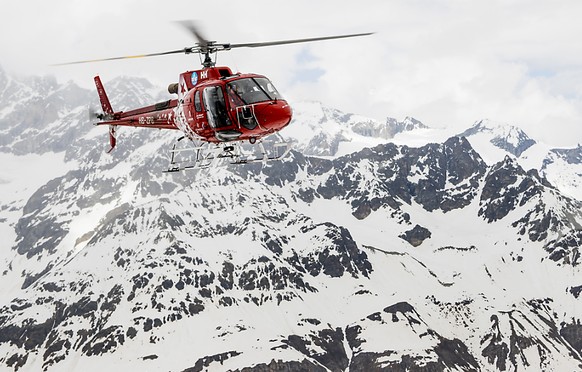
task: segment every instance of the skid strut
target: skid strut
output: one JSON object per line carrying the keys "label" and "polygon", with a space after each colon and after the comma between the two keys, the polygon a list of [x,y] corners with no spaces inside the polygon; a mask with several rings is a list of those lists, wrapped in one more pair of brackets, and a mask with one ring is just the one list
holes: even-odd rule
{"label": "skid strut", "polygon": [[170,161],[168,169],[164,172],[177,172],[185,170],[202,169],[225,166],[230,164],[235,165],[278,160],[286,156],[291,148],[291,143],[286,141],[277,133],[264,139],[256,140],[249,144],[238,142],[211,143],[199,141],[182,141],[183,136],[175,143],[170,151]]}

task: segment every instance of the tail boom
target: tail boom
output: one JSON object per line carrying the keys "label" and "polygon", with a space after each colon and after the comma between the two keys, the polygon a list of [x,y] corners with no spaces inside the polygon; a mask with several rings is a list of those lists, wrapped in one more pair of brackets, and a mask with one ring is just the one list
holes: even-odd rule
{"label": "tail boom", "polygon": [[149,128],[168,129],[178,129],[174,122],[175,115],[174,109],[178,104],[178,100],[170,100],[141,108],[124,112],[123,111],[115,112],[112,107],[106,92],[99,76],[95,76],[94,80],[102,107],[103,113],[97,116],[101,121],[94,125],[109,125],[110,150],[106,152],[110,153],[116,147],[116,130],[117,126],[145,127]]}

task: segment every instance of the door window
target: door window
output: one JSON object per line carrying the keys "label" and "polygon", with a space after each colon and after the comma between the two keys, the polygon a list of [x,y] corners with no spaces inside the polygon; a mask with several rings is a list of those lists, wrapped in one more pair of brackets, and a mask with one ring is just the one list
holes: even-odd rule
{"label": "door window", "polygon": [[195,96],[194,102],[195,106],[195,108],[196,112],[200,112],[202,111],[202,107],[200,95],[200,91],[196,91]]}
{"label": "door window", "polygon": [[231,125],[231,123],[228,117],[223,93],[220,86],[212,86],[204,89],[203,93],[204,103],[205,108],[207,112],[208,121],[212,128],[219,128]]}

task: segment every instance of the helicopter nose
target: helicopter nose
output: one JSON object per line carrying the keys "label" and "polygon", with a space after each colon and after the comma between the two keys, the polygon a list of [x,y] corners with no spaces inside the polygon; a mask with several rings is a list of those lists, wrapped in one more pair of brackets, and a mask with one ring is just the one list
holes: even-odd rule
{"label": "helicopter nose", "polygon": [[270,132],[279,130],[283,128],[289,124],[292,118],[292,112],[291,108],[287,102],[283,100],[271,101],[268,105],[267,105],[257,114],[257,118],[260,124],[260,126]]}

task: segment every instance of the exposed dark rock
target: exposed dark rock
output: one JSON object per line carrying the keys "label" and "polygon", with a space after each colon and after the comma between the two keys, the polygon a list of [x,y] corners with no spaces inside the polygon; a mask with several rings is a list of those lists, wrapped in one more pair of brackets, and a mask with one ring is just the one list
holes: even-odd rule
{"label": "exposed dark rock", "polygon": [[496,137],[491,140],[492,144],[500,148],[509,152],[518,157],[525,151],[537,142],[529,138],[522,138],[517,145],[506,140],[506,138],[502,138]]}
{"label": "exposed dark rock", "polygon": [[245,290],[251,290],[255,289],[255,283],[257,279],[257,273],[253,270],[249,270],[251,271],[244,271],[240,274],[239,283],[238,282],[239,287],[240,287]]}
{"label": "exposed dark rock", "polygon": [[23,348],[28,351],[35,349],[43,344],[52,328],[53,319],[49,319],[44,322],[39,324],[31,322],[22,326],[12,325],[8,325],[0,328],[0,344],[5,343],[9,343],[18,347],[19,348]]}
{"label": "exposed dark rock", "polygon": [[50,254],[54,253],[54,249],[62,240],[68,232],[63,223],[59,223],[56,218],[50,218],[33,221],[27,218],[19,220],[15,230],[20,237],[15,248],[19,254],[25,255],[29,258],[42,252],[46,251]]}
{"label": "exposed dark rock", "polygon": [[286,340],[282,340],[282,342],[303,354],[317,361],[331,371],[344,371],[348,365],[348,359],[343,344],[344,337],[343,332],[340,328],[334,329],[322,329],[316,333],[312,333],[307,336],[303,337],[296,335],[290,335]]}
{"label": "exposed dark rock", "polygon": [[582,292],[582,285],[579,286],[571,287],[570,286],[569,292],[576,298],[578,298],[579,297],[581,292]]}
{"label": "exposed dark rock", "polygon": [[108,293],[100,308],[103,311],[113,312],[116,308],[119,303],[121,302],[123,294],[123,289],[122,285],[118,284],[113,287]]}
{"label": "exposed dark rock", "polygon": [[300,362],[296,361],[292,361],[272,360],[269,364],[263,363],[250,367],[246,367],[239,370],[238,368],[232,372],[275,372],[273,371],[282,372],[325,372],[329,370],[308,360],[304,359],[304,360]]}
{"label": "exposed dark rock", "polygon": [[435,348],[435,352],[439,358],[439,363],[444,369],[442,370],[447,370],[447,366],[453,366],[463,371],[475,371],[480,370],[479,364],[473,355],[469,351],[466,345],[461,340],[457,339],[450,340],[442,337],[441,336],[439,344]]}
{"label": "exposed dark rock", "polygon": [[355,326],[350,326],[346,327],[346,339],[350,348],[353,350],[357,349],[361,346],[364,341],[365,340],[362,340],[358,337],[362,330],[362,327],[359,325],[353,325]]}
{"label": "exposed dark rock", "polygon": [[126,341],[122,326],[111,326],[100,331],[88,342],[83,346],[82,350],[87,356],[104,354],[104,353],[113,351],[117,346],[122,345]]}
{"label": "exposed dark rock", "polygon": [[506,157],[504,161],[496,164],[490,171],[485,180],[485,184],[480,199],[483,206],[479,211],[479,216],[482,216],[489,222],[497,221],[505,217],[510,211],[514,209],[518,201],[518,197],[530,183],[523,178],[524,182],[523,187],[515,187],[519,176],[524,177],[525,173],[522,168],[518,165],[510,158]]}
{"label": "exposed dark rock", "polygon": [[324,247],[316,254],[311,254],[301,259],[301,265],[306,268],[311,275],[317,276],[321,270],[326,275],[333,277],[341,277],[346,272],[350,273],[354,278],[361,274],[367,278],[372,269],[372,267],[365,252],[359,250],[349,231],[342,227],[338,227],[330,223],[325,223],[304,230],[304,233],[319,230],[323,228],[325,232],[325,237],[329,238],[330,244]]}
{"label": "exposed dark rock", "polygon": [[410,313],[415,312],[414,307],[408,303],[406,302],[399,302],[399,303],[389,306],[384,309],[384,312],[394,314],[399,313],[397,312],[404,313]]}
{"label": "exposed dark rock", "polygon": [[[563,347],[567,342],[575,349],[582,345],[578,336],[580,332],[579,326],[575,325],[571,328],[564,323],[560,331],[556,323],[557,318],[550,305],[554,302],[549,299],[531,300],[527,302],[530,312],[515,310],[500,312],[491,316],[491,329],[481,340],[482,354],[492,366],[499,370],[510,370],[517,369],[521,365],[527,366],[538,360],[540,364],[535,367],[543,370],[548,357],[557,346]],[[542,327],[536,327],[541,334],[527,332],[525,325],[531,326],[539,323]],[[538,354],[532,357],[530,353],[535,350]],[[504,321],[504,327],[500,326],[500,321]],[[529,353],[524,351],[529,348]]]}
{"label": "exposed dark rock", "polygon": [[12,355],[5,362],[8,367],[14,368],[14,371],[18,371],[20,368],[26,364],[28,358],[28,354],[23,354],[23,355],[16,353]]}
{"label": "exposed dark rock", "polygon": [[[545,248],[550,254],[549,258],[558,262],[560,261],[568,265],[577,266],[581,262],[581,257],[580,247],[582,247],[582,229],[577,231],[572,231],[556,239],[550,241],[546,243]],[[546,224],[537,223],[538,229],[542,229],[544,225],[549,224],[548,220]],[[552,224],[558,223],[555,217],[551,219]]]}
{"label": "exposed dark rock", "polygon": [[385,359],[396,352],[390,351],[380,353],[366,352],[362,352],[358,353],[352,357],[350,364],[350,370],[357,371],[367,371],[374,372],[387,371],[391,372],[404,371],[412,371],[412,369],[407,369],[403,365],[401,370],[396,367],[387,366],[379,360]]}
{"label": "exposed dark rock", "polygon": [[[416,149],[404,146],[400,148],[392,144],[380,145],[372,149],[365,149],[357,153],[336,159],[333,163],[336,173],[327,178],[325,182],[317,188],[317,194],[327,199],[338,197],[351,200],[354,216],[359,219],[364,219],[372,212],[384,207],[398,210],[402,201],[409,203],[413,200],[420,204],[428,211],[439,209],[447,211],[464,207],[476,196],[480,178],[485,173],[486,165],[470,145],[466,139],[453,137],[441,145],[432,144]],[[409,181],[409,176],[421,175],[420,180],[413,182]],[[369,194],[371,181],[374,189],[373,197]],[[421,174],[412,174],[413,166]],[[375,168],[372,164],[378,165],[370,176],[371,170]]]}
{"label": "exposed dark rock", "polygon": [[199,372],[207,369],[212,364],[213,368],[217,368],[216,363],[222,365],[224,361],[231,358],[241,354],[240,352],[234,351],[231,351],[204,357],[199,359],[194,366],[183,370],[183,372]]}
{"label": "exposed dark rock", "polygon": [[371,314],[368,316],[366,317],[370,320],[377,321],[381,321],[382,319],[380,312],[376,312],[376,313]]}
{"label": "exposed dark rock", "polygon": [[38,273],[30,274],[27,273],[22,285],[22,289],[26,289],[27,288],[33,284],[40,278],[50,271],[51,270],[53,266],[52,264],[48,264],[47,267]]}
{"label": "exposed dark rock", "polygon": [[[44,353],[43,358],[44,362],[43,367],[49,366],[59,362],[59,361],[64,360],[66,355],[69,351],[71,347],[71,343],[69,339],[53,340],[52,341],[50,336],[47,344],[49,345]],[[53,338],[53,339],[57,337],[56,334]],[[64,352],[60,352],[63,350],[64,348]]]}
{"label": "exposed dark rock", "polygon": [[579,355],[582,355],[582,325],[578,320],[576,323],[570,324],[564,324],[560,330],[560,335],[570,344],[573,349],[577,351]]}
{"label": "exposed dark rock", "polygon": [[[568,149],[554,149],[550,151],[555,154],[562,159],[563,159],[569,164],[582,164],[582,145],[579,144],[576,148]],[[545,162],[544,166],[548,165]]]}
{"label": "exposed dark rock", "polygon": [[190,303],[188,308],[189,312],[191,315],[195,315],[203,311],[205,307],[200,302],[198,303]]}
{"label": "exposed dark rock", "polygon": [[137,334],[137,330],[133,327],[129,327],[127,330],[126,335],[128,338],[133,339]]}
{"label": "exposed dark rock", "polygon": [[[464,343],[458,339],[448,339],[441,336],[436,332],[427,328],[421,335],[418,331],[426,325],[412,305],[406,302],[401,302],[387,307],[381,312],[373,313],[361,320],[361,324],[366,324],[366,328],[386,327],[385,332],[390,332],[390,321],[386,319],[385,314],[389,314],[393,323],[404,321],[410,329],[412,333],[423,339],[427,338],[432,339],[437,343],[434,349],[413,351],[409,350],[390,350],[386,348],[384,352],[372,352],[366,351],[365,329],[358,324],[346,328],[346,339],[352,351],[352,357],[348,370],[363,371],[445,371],[451,370],[474,371],[480,370],[480,365]],[[377,343],[373,345],[373,350],[378,350],[379,345]],[[400,330],[403,325],[398,325]]]}
{"label": "exposed dark rock", "polygon": [[407,231],[403,234],[399,235],[400,238],[410,243],[413,247],[417,247],[423,243],[427,239],[431,237],[431,232],[427,229],[419,225],[415,225],[413,229]]}
{"label": "exposed dark rock", "polygon": [[234,266],[232,263],[226,261],[224,262],[223,263],[223,267],[222,272],[218,279],[222,287],[223,288],[228,290],[233,288],[234,280],[233,278]]}
{"label": "exposed dark rock", "polygon": [[307,318],[309,319],[304,319],[302,320],[308,323],[316,326],[322,323],[321,322],[321,321],[317,319],[311,318]]}

